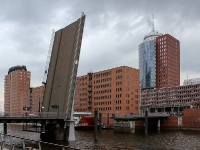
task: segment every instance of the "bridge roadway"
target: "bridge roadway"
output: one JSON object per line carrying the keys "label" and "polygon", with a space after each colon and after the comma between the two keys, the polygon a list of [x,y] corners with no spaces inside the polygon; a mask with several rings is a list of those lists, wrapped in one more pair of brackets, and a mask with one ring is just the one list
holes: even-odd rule
{"label": "bridge roadway", "polygon": [[0,123],[37,123],[44,124],[48,123],[57,124],[63,124],[65,120],[64,121],[65,115],[65,113],[51,112],[44,112],[36,113],[32,114],[27,112],[28,113],[22,112],[16,112],[14,113],[0,113]]}
{"label": "bridge roadway", "polygon": [[[145,118],[145,114],[139,114],[141,115],[135,114],[112,114],[111,118],[117,121],[131,121],[140,120],[144,120]],[[148,119],[162,119],[170,117],[170,114],[164,113],[148,113]]]}

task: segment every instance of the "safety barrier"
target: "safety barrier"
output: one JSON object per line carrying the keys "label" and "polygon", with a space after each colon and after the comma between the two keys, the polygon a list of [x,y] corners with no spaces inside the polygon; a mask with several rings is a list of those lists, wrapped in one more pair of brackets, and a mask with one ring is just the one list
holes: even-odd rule
{"label": "safety barrier", "polygon": [[62,118],[64,119],[66,115],[65,113],[59,112],[36,112],[32,113],[28,112],[0,112],[0,118],[46,118],[55,119],[57,118],[62,119]]}
{"label": "safety barrier", "polygon": [[[26,139],[22,137],[15,136],[2,133],[0,133],[0,149],[3,150],[4,150],[6,144],[9,148],[10,146],[10,150],[14,150],[16,146],[18,149],[21,148],[24,150],[28,150],[29,147],[26,147],[25,141],[31,142],[33,143],[37,143],[38,147],[35,149],[42,150],[42,148],[41,143],[55,146],[63,148],[61,149],[64,150],[79,150],[79,149],[72,147],[68,147],[70,146],[63,145],[52,143],[42,141],[38,141],[34,140]],[[14,138],[20,140],[22,144],[18,144],[13,142]]]}

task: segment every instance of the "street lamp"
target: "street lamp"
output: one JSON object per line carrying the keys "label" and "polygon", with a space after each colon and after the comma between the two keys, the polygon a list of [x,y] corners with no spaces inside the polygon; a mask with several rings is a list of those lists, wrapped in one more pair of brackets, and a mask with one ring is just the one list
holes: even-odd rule
{"label": "street lamp", "polygon": [[39,102],[38,113],[40,113],[40,99]]}
{"label": "street lamp", "polygon": [[23,110],[27,112],[25,112],[25,116],[26,118],[28,114],[27,111],[30,111],[30,107],[23,107]]}
{"label": "street lamp", "polygon": [[59,110],[60,104],[60,86],[58,86],[58,104],[53,104],[50,106],[54,109],[58,109],[58,117],[59,119],[59,114],[60,108]]}
{"label": "street lamp", "polygon": [[58,118],[59,116],[59,105],[57,104],[53,104],[50,106],[54,109],[58,109]]}

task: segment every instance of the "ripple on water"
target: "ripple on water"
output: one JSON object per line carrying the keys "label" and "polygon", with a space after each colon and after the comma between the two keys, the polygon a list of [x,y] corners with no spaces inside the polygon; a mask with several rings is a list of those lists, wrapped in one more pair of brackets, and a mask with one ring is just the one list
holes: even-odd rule
{"label": "ripple on water", "polygon": [[[143,132],[139,133],[132,134],[118,133],[114,133],[112,129],[107,131],[103,130],[103,131],[98,133],[98,141],[94,143],[94,138],[93,131],[76,131],[75,133],[76,137],[76,141],[74,143],[75,147],[84,150],[131,150],[152,149],[200,149],[200,131],[169,131],[151,132],[147,135],[146,136]],[[29,132],[22,131],[22,126],[21,126],[14,124],[9,124],[8,127],[8,134],[9,134],[26,138],[34,140],[40,140],[40,135],[39,133]],[[57,148],[50,147],[46,145],[47,146],[43,146],[42,150],[55,150],[53,149],[58,150]],[[57,142],[54,142],[65,145],[69,144],[65,141],[61,141]],[[15,140],[14,142],[20,143],[22,141],[19,141]]]}

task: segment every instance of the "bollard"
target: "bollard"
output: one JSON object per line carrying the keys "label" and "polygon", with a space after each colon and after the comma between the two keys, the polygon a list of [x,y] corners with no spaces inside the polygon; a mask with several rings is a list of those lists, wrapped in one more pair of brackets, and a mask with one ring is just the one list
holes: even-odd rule
{"label": "bollard", "polygon": [[109,127],[109,112],[107,115],[107,124]]}
{"label": "bollard", "polygon": [[99,113],[99,130],[101,133],[101,129],[102,119],[102,113]]}
{"label": "bollard", "polygon": [[38,144],[39,144],[39,150],[41,150],[41,147],[40,140]]}
{"label": "bollard", "polygon": [[2,141],[1,144],[1,150],[5,149],[4,148],[4,143],[6,142]]}
{"label": "bollard", "polygon": [[25,146],[25,142],[24,137],[22,140],[23,144],[22,142],[23,146],[23,150],[26,150]]}
{"label": "bollard", "polygon": [[94,141],[97,141],[97,134],[98,122],[97,124],[98,118],[97,120],[98,111],[96,109],[94,112]]}
{"label": "bollard", "polygon": [[12,146],[13,146],[11,137],[12,136],[8,135],[10,139],[10,144],[11,150],[12,150]]}
{"label": "bollard", "polygon": [[7,134],[7,123],[2,124],[4,125],[4,134]]}
{"label": "bollard", "polygon": [[5,134],[1,134],[1,138],[2,142],[5,142]]}
{"label": "bollard", "polygon": [[11,150],[14,150],[15,145],[14,144],[11,146]]}
{"label": "bollard", "polygon": [[145,134],[149,133],[148,132],[148,111],[146,109],[145,114]]}

